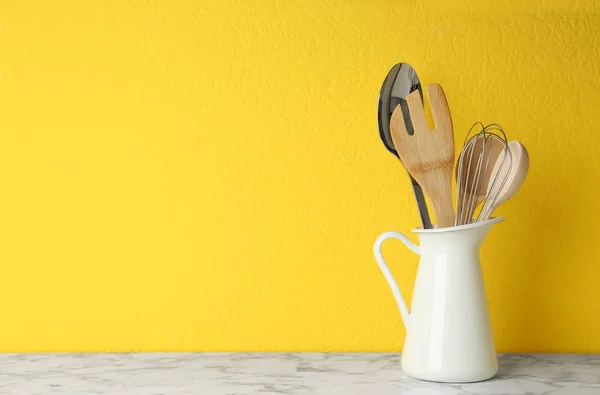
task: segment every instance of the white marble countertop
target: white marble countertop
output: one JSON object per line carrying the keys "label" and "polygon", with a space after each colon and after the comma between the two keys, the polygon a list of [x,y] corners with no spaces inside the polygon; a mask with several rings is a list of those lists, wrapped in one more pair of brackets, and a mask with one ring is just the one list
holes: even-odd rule
{"label": "white marble countertop", "polygon": [[409,378],[400,370],[400,354],[336,353],[160,353],[134,354],[0,354],[0,394],[20,395],[75,394],[173,395],[186,394],[218,395],[235,394],[280,394],[375,395],[379,394],[426,395],[538,395],[600,395],[600,355],[567,355],[510,354],[500,355],[500,369],[496,378],[485,382],[469,384],[443,384],[424,382]]}

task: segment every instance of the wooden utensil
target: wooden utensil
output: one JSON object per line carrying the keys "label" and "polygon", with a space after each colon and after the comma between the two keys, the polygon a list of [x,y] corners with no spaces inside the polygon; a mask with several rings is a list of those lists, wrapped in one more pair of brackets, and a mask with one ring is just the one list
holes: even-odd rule
{"label": "wooden utensil", "polygon": [[513,140],[508,143],[508,158],[504,158],[504,155],[500,155],[497,159],[492,172],[499,175],[498,179],[505,181],[503,182],[489,183],[487,190],[488,196],[495,196],[495,198],[486,203],[483,208],[480,216],[482,220],[489,219],[494,210],[513,196],[521,187],[527,175],[529,167],[529,156],[525,146],[516,140]]}
{"label": "wooden utensil", "polygon": [[462,150],[456,165],[457,194],[456,217],[455,225],[461,225],[471,223],[476,208],[483,202],[487,195],[488,188],[495,164],[499,156],[506,148],[506,142],[494,134],[484,132],[476,135],[468,140],[465,144]]}
{"label": "wooden utensil", "polygon": [[414,135],[408,135],[402,111],[399,106],[393,111],[390,126],[393,143],[404,165],[410,174],[416,179],[430,199],[435,213],[439,227],[454,226],[454,214],[452,200],[452,176],[454,164],[454,142],[452,122],[445,94],[439,84],[433,84],[427,86],[431,109],[435,125],[432,131],[428,127],[419,91],[412,92],[407,98],[408,107],[414,131]]}

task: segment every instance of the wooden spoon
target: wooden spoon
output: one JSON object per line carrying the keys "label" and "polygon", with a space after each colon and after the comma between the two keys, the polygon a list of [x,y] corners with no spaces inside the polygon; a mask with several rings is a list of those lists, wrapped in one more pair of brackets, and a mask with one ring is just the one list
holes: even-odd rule
{"label": "wooden spoon", "polygon": [[457,193],[457,218],[456,225],[461,225],[471,223],[472,218],[476,209],[485,199],[491,174],[494,174],[493,169],[498,157],[505,148],[505,143],[497,136],[490,134],[485,135],[478,134],[466,143],[461,153],[456,165]]}
{"label": "wooden spoon", "polygon": [[[529,156],[527,151],[523,144],[515,140],[511,140],[508,144],[509,157],[503,160],[505,155],[500,155],[497,159],[492,172],[494,176],[490,179],[488,187],[488,199],[484,205],[480,216],[480,220],[487,220],[496,208],[512,197],[521,187],[527,175],[529,167]],[[497,180],[494,184],[495,174],[498,174]]]}
{"label": "wooden spoon", "polygon": [[430,130],[427,123],[419,91],[412,92],[407,98],[408,107],[414,131],[413,135],[408,135],[402,111],[399,105],[392,114],[390,126],[393,143],[404,165],[410,174],[416,179],[430,199],[436,216],[439,227],[454,226],[454,214],[452,200],[452,177],[454,162],[454,142],[452,122],[446,98],[440,84],[433,84],[427,86],[435,128]]}

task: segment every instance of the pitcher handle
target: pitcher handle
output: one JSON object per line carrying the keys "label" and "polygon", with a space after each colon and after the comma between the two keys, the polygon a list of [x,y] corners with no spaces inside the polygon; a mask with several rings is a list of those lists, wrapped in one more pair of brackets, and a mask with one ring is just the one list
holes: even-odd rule
{"label": "pitcher handle", "polygon": [[381,252],[381,247],[383,242],[388,239],[393,238],[400,240],[401,242],[413,252],[420,256],[420,247],[411,241],[408,237],[401,233],[396,231],[389,231],[380,235],[376,240],[374,244],[374,254],[378,264],[391,289],[398,307],[405,327],[407,327],[409,316],[409,312],[407,306],[400,290],[389,268],[385,262]]}

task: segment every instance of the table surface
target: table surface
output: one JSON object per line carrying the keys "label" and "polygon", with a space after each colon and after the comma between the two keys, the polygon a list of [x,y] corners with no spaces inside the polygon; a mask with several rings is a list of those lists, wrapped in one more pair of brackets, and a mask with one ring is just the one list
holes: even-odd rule
{"label": "table surface", "polygon": [[13,395],[80,394],[174,395],[187,394],[219,395],[232,394],[283,394],[374,395],[378,394],[427,395],[498,395],[502,394],[519,395],[600,395],[600,354],[583,355],[569,354],[505,354],[499,356],[500,368],[497,377],[485,382],[466,384],[444,384],[425,382],[407,377],[400,369],[400,354],[348,353],[128,353],[122,354],[0,354],[0,393]]}

